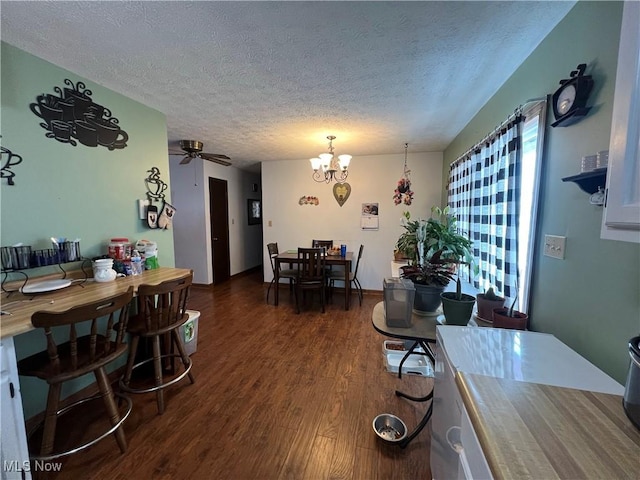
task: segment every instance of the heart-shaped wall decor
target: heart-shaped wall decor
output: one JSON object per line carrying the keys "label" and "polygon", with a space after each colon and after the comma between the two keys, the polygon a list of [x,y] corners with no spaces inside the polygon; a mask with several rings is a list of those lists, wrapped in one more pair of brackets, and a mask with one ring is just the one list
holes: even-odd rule
{"label": "heart-shaped wall decor", "polygon": [[336,200],[341,207],[347,200],[350,195],[351,191],[351,187],[347,182],[342,184],[335,184],[333,188],[333,193]]}

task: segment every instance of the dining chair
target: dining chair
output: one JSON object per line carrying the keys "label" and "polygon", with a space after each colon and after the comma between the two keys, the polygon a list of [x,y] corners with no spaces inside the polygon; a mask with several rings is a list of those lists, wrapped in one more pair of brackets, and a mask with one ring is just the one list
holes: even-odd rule
{"label": "dining chair", "polygon": [[312,248],[326,248],[327,251],[331,249],[333,246],[333,240],[321,240],[313,239],[312,242]]}
{"label": "dining chair", "polygon": [[[122,425],[131,411],[132,401],[128,396],[113,392],[105,370],[106,366],[127,352],[125,336],[129,315],[129,306],[133,297],[133,286],[125,292],[58,312],[40,311],[32,314],[31,324],[44,332],[47,349],[18,361],[18,375],[36,377],[45,381],[49,384],[44,421],[31,432],[33,434],[42,427],[40,454],[30,456],[35,460],[47,461],[66,456],[83,450],[113,434],[122,453],[127,451],[127,443]],[[79,405],[101,398],[111,427],[78,446],[62,451],[54,452],[57,418]],[[60,397],[63,384],[90,373],[95,376],[99,393],[93,396],[83,398],[60,409]],[[114,394],[127,402],[126,410],[121,415],[114,399]],[[68,340],[58,344],[55,338],[61,336],[63,326],[68,332]]]}
{"label": "dining chair", "polygon": [[[359,302],[360,306],[362,305],[363,295],[363,291],[360,283],[357,277],[358,268],[363,252],[363,246],[361,243],[359,250],[356,262],[354,271],[349,273],[349,280],[353,287],[354,285],[359,297]],[[344,272],[343,271],[339,272],[331,272],[329,278],[330,296],[334,285],[334,281],[344,281]]]}
{"label": "dining chair", "polygon": [[[275,284],[276,266],[275,258],[279,253],[277,241],[272,243],[268,243],[267,247],[273,273],[273,277],[268,287],[267,296],[266,300],[269,301],[269,296],[271,287]],[[278,273],[279,279],[288,279],[290,286],[293,286],[293,282],[297,275],[297,269],[282,269],[278,264]],[[278,286],[274,287],[278,289]]]}
{"label": "dining chair", "polygon": [[[192,362],[190,358],[186,353],[179,329],[190,319],[187,310],[187,303],[193,278],[193,270],[187,275],[177,279],[168,280],[156,285],[143,284],[138,287],[138,314],[131,317],[127,329],[131,337],[131,343],[127,362],[124,374],[120,381],[120,388],[126,392],[136,394],[156,392],[157,405],[159,414],[164,413],[165,408],[163,390],[179,381],[188,375],[191,383],[196,383],[191,372]],[[133,371],[149,362],[153,362],[154,376],[154,385],[149,388],[137,382],[133,387],[131,382]],[[166,380],[163,377],[163,360],[173,360],[178,357],[182,362],[183,368],[181,372]],[[153,357],[135,363],[137,350],[141,339],[150,339],[152,343]],[[167,350],[162,354],[160,341],[162,336],[167,342]],[[172,345],[178,352],[171,350]]]}
{"label": "dining chair", "polygon": [[298,250],[297,274],[294,282],[295,286],[296,313],[300,314],[300,295],[305,293],[309,290],[319,290],[323,314],[325,311],[325,302],[326,276],[324,248],[304,248],[300,247]]}
{"label": "dining chair", "polygon": [[[312,242],[312,248],[324,248],[325,250],[326,251],[323,253],[327,253],[332,249],[333,245],[333,240],[321,240],[313,239]],[[330,265],[326,267],[327,274],[327,278],[333,270],[333,265]],[[342,269],[337,269],[340,270]]]}

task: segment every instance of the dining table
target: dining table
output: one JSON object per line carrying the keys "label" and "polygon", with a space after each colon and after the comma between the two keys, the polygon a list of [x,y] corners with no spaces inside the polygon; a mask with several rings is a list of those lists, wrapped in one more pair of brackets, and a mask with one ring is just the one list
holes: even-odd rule
{"label": "dining table", "polygon": [[[351,270],[353,258],[353,252],[348,251],[344,256],[325,254],[325,265],[330,266],[344,266],[344,309],[349,311],[351,290],[349,275]],[[279,283],[279,272],[282,264],[287,264],[291,265],[299,262],[297,250],[287,250],[274,257],[275,265],[275,306],[278,306],[279,300],[279,288],[277,288]]]}

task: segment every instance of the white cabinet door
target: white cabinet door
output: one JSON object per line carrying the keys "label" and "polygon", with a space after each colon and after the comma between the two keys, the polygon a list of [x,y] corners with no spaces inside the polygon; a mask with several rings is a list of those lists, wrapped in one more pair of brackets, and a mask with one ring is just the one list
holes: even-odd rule
{"label": "white cabinet door", "polygon": [[640,1],[626,1],[624,6],[618,60],[609,151],[609,163],[606,186],[606,201],[603,214],[601,237],[605,239],[640,242]]}
{"label": "white cabinet door", "polygon": [[0,401],[1,423],[0,452],[1,469],[2,473],[1,478],[9,480],[18,479],[31,479],[28,449],[27,445],[24,420],[13,338],[9,337],[0,340]]}

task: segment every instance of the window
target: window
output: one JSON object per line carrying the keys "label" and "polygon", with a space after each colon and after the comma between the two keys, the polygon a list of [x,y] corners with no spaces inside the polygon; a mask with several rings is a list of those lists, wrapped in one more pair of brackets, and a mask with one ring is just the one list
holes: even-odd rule
{"label": "window", "polygon": [[470,275],[469,278],[475,288],[483,291],[493,286],[512,303],[517,297],[516,308],[525,313],[528,309],[537,206],[546,106],[545,101],[538,101],[526,109],[520,109],[506,122],[471,149],[450,166],[448,201],[452,214],[456,215],[461,232],[472,240],[474,261],[479,271],[478,275]]}

